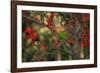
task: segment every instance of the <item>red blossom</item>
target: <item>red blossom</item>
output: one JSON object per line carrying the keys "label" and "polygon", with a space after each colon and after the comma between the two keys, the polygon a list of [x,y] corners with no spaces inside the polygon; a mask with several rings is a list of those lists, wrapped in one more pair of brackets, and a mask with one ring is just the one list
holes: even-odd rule
{"label": "red blossom", "polygon": [[48,27],[51,28],[53,27],[53,21],[54,13],[52,12],[50,16],[50,18],[49,16],[47,23],[48,21]]}
{"label": "red blossom", "polygon": [[27,27],[24,31],[26,35],[25,37],[28,39],[32,37],[32,34],[33,30],[29,27]]}
{"label": "red blossom", "polygon": [[34,40],[38,38],[40,36],[35,32],[33,33],[31,38]]}
{"label": "red blossom", "polygon": [[26,36],[26,39],[30,39],[34,40],[38,38],[39,35],[37,34],[35,29],[28,27],[27,27],[24,32],[25,32]]}
{"label": "red blossom", "polygon": [[40,49],[45,50],[48,48],[48,47],[44,45],[40,45]]}
{"label": "red blossom", "polygon": [[88,13],[87,14],[83,14],[82,19],[83,22],[85,23],[89,20],[90,16]]}
{"label": "red blossom", "polygon": [[90,33],[88,33],[88,46],[90,46]]}
{"label": "red blossom", "polygon": [[81,34],[82,39],[84,39],[88,36],[84,33]]}
{"label": "red blossom", "polygon": [[87,45],[87,43],[86,39],[83,39],[81,42],[81,46],[84,47],[88,46]]}
{"label": "red blossom", "polygon": [[86,46],[90,46],[90,36],[89,29],[86,29],[85,31],[85,28],[81,35],[82,39],[81,44],[81,46],[86,47]]}

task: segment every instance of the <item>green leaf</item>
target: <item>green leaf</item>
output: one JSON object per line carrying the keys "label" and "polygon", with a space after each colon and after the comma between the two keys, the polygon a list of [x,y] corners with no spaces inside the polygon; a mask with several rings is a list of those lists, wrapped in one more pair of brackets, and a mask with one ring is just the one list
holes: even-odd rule
{"label": "green leaf", "polygon": [[59,32],[59,35],[62,40],[66,39],[68,35],[68,32],[62,31],[63,32]]}

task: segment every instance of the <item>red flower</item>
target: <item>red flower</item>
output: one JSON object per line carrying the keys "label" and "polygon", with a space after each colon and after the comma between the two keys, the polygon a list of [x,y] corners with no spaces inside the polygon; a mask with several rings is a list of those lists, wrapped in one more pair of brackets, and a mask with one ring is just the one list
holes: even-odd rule
{"label": "red flower", "polygon": [[27,40],[28,39],[32,37],[32,34],[33,30],[29,27],[27,27],[24,32],[25,32]]}
{"label": "red flower", "polygon": [[89,29],[86,29],[85,31],[85,28],[81,35],[82,39],[81,44],[81,46],[86,47],[86,46],[90,46],[90,36]]}
{"label": "red flower", "polygon": [[51,28],[53,27],[53,20],[54,14],[53,11],[48,19],[48,27]]}
{"label": "red flower", "polygon": [[82,39],[84,39],[88,36],[84,33],[81,34]]}
{"label": "red flower", "polygon": [[38,38],[40,36],[35,32],[33,33],[31,38],[34,40]]}
{"label": "red flower", "polygon": [[28,27],[27,27],[24,32],[25,32],[26,36],[25,35],[26,39],[30,39],[34,40],[38,38],[39,35],[37,34],[35,29]]}
{"label": "red flower", "polygon": [[87,45],[87,43],[86,39],[83,39],[81,42],[81,46],[84,47],[88,46]]}
{"label": "red flower", "polygon": [[87,14],[83,14],[82,19],[83,22],[85,23],[89,20],[90,16],[88,13]]}
{"label": "red flower", "polygon": [[90,46],[90,33],[88,33],[88,46]]}
{"label": "red flower", "polygon": [[40,48],[42,50],[46,50],[48,47],[44,45],[41,45]]}

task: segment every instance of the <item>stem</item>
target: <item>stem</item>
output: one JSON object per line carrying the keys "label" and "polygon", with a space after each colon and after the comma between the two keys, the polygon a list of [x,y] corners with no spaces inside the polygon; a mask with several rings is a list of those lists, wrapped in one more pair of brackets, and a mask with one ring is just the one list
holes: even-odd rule
{"label": "stem", "polygon": [[82,45],[80,52],[80,58],[83,59],[84,57],[84,50],[83,52],[84,49]]}
{"label": "stem", "polygon": [[56,54],[56,60],[60,61],[61,59],[61,54],[59,49],[57,49]]}

